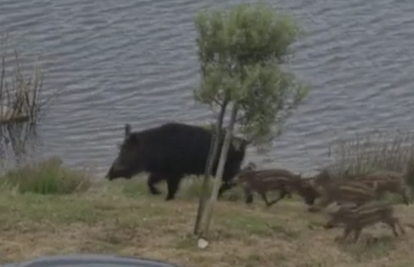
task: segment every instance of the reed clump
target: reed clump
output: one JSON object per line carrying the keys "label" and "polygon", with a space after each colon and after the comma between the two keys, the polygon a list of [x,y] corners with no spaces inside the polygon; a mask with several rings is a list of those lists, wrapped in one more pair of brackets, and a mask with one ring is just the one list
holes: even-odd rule
{"label": "reed clump", "polygon": [[52,157],[43,161],[33,162],[9,171],[4,174],[0,179],[5,186],[16,188],[20,193],[24,193],[28,192],[40,194],[67,194],[85,191],[91,187],[92,183],[89,173],[87,170],[78,171],[65,167],[61,159],[57,157]]}
{"label": "reed clump", "polygon": [[330,151],[333,158],[333,164],[325,168],[336,178],[353,177],[371,173],[378,171],[389,171],[403,173],[405,174],[406,181],[410,186],[414,185],[414,169],[409,164],[414,155],[414,135],[410,132],[380,132],[376,131],[361,135],[357,135],[353,138],[348,140],[342,140],[334,144]]}
{"label": "reed clump", "polygon": [[52,97],[43,97],[43,86],[44,76],[39,65],[35,64],[31,72],[28,71],[20,54],[16,49],[11,49],[8,44],[8,40],[7,35],[0,39],[0,125],[23,122],[35,123],[40,119],[42,110]]}

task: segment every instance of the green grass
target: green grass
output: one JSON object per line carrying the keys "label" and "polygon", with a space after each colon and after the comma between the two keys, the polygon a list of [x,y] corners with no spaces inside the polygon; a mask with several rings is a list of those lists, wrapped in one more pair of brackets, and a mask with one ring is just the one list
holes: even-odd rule
{"label": "green grass", "polygon": [[53,157],[46,160],[38,162],[34,162],[9,171],[0,177],[0,181],[5,185],[9,187],[15,187],[19,192],[24,193],[29,192],[43,194],[65,194],[85,191],[92,185],[90,178],[89,173],[85,171],[79,171],[71,170],[64,166],[62,160],[56,157]]}
{"label": "green grass", "polygon": [[[267,209],[258,196],[252,205],[246,205],[239,188],[228,192],[216,206],[209,236],[210,246],[202,251],[196,247],[197,240],[192,234],[197,207],[197,194],[201,181],[194,177],[185,179],[175,201],[165,202],[166,185],[159,185],[164,195],[152,196],[147,191],[145,177],[137,177],[131,180],[118,180],[110,182],[102,178],[93,185],[84,171],[74,171],[67,168],[56,157],[42,162],[33,163],[5,174],[3,185],[0,189],[0,234],[2,238],[0,245],[0,263],[31,258],[44,255],[75,253],[104,253],[146,257],[163,260],[186,266],[260,266],[346,266],[385,266],[391,262],[396,266],[406,266],[414,257],[408,248],[414,245],[414,230],[407,229],[407,235],[399,238],[394,238],[390,230],[382,225],[364,229],[361,243],[345,246],[337,243],[334,238],[342,233],[341,229],[324,230],[322,226],[325,219],[322,214],[311,214],[306,211],[306,206],[296,198],[285,200]],[[397,205],[397,213],[404,222],[414,222],[413,206]]]}

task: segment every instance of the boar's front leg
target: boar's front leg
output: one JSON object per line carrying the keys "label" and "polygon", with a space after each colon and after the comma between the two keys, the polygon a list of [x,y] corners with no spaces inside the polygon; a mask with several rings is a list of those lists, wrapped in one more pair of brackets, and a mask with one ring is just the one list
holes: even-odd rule
{"label": "boar's front leg", "polygon": [[407,191],[409,191],[408,187],[401,187],[399,191],[401,192],[399,192],[402,198],[404,204],[405,203],[407,205],[411,204],[410,203],[410,196],[409,198],[410,193]]}
{"label": "boar's front leg", "polygon": [[231,188],[235,186],[233,182],[229,181],[223,181],[219,189],[218,196],[218,198],[221,198],[222,194],[226,191],[231,189]]}
{"label": "boar's front leg", "polygon": [[362,230],[360,227],[356,229],[354,229],[354,237],[353,241],[354,243],[358,241],[356,240],[358,240]]}
{"label": "boar's front leg", "polygon": [[150,173],[147,183],[148,188],[149,192],[153,195],[157,195],[161,194],[161,191],[155,187],[155,185],[164,179],[162,175],[157,174],[153,173]]}
{"label": "boar's front leg", "polygon": [[383,223],[387,224],[392,230],[395,237],[398,237],[399,235],[397,229],[398,228],[400,230],[401,234],[405,234],[405,231],[400,222],[398,218],[394,217],[390,217],[392,218],[388,218],[385,220],[383,220]]}
{"label": "boar's front leg", "polygon": [[267,196],[265,192],[259,192],[259,194],[265,203],[267,207],[269,207],[273,204],[274,204],[273,202],[269,202],[267,198]]}
{"label": "boar's front leg", "polygon": [[243,189],[245,197],[245,203],[248,204],[252,204],[254,200],[253,195],[253,194],[252,190],[248,187],[243,187]]}
{"label": "boar's front leg", "polygon": [[165,199],[167,201],[172,200],[175,198],[175,194],[176,194],[179,188],[180,183],[183,176],[184,175],[178,174],[179,175],[175,174],[174,175],[170,175],[167,179],[167,183],[168,193]]}
{"label": "boar's front leg", "polygon": [[348,227],[345,227],[343,233],[343,234],[339,241],[340,243],[344,243],[349,235],[352,231],[352,229]]}
{"label": "boar's front leg", "polygon": [[280,190],[279,197],[269,203],[268,206],[270,206],[277,203],[279,201],[283,199],[284,197],[289,195],[291,193],[284,187],[283,186]]}

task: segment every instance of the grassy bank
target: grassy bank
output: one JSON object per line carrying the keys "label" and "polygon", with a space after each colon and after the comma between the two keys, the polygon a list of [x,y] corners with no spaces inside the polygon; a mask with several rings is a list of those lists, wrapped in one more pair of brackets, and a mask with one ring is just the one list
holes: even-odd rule
{"label": "grassy bank", "polygon": [[[73,253],[114,253],[149,257],[189,266],[336,266],[391,266],[396,267],[411,266],[414,259],[411,249],[414,244],[414,230],[407,228],[407,235],[399,238],[392,237],[391,231],[384,226],[378,225],[365,230],[361,241],[355,245],[340,245],[334,241],[335,237],[341,234],[340,230],[325,231],[321,226],[325,219],[319,214],[310,214],[305,211],[305,206],[297,200],[285,200],[267,210],[258,198],[252,206],[248,207],[241,201],[221,201],[217,207],[211,232],[211,245],[205,250],[196,249],[196,242],[190,234],[193,228],[197,202],[193,195],[194,185],[184,185],[176,201],[165,202],[162,196],[148,196],[145,184],[145,179],[128,181],[103,182],[98,184],[79,183],[82,187],[71,186],[72,191],[58,191],[59,186],[51,187],[47,190],[22,190],[17,183],[11,183],[10,179],[20,179],[22,184],[27,182],[21,172],[15,172],[6,177],[0,193],[0,261],[4,262],[27,259],[43,255]],[[24,171],[26,175],[31,172],[38,177],[59,177],[64,180],[79,181],[86,179],[77,172],[63,171],[63,167],[54,169],[45,163],[41,168],[37,164]],[[404,222],[414,222],[414,208],[399,205],[397,211]],[[377,241],[367,243],[369,235],[375,235]],[[232,193],[233,200],[237,200],[237,193]],[[61,163],[54,161],[52,165]],[[43,166],[48,166],[46,172]]]}

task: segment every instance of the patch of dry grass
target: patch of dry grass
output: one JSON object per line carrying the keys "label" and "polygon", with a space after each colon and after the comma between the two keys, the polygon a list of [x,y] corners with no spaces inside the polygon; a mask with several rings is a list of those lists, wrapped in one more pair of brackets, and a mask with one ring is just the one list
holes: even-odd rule
{"label": "patch of dry grass", "polygon": [[[338,230],[327,231],[321,228],[324,218],[319,214],[309,214],[302,203],[295,201],[282,201],[268,209],[259,201],[249,207],[242,202],[220,201],[216,207],[210,235],[211,243],[207,249],[201,250],[196,247],[196,241],[190,234],[193,228],[198,202],[186,195],[186,188],[182,188],[175,201],[165,202],[161,196],[152,196],[147,193],[144,179],[137,179],[128,181],[122,180],[110,182],[105,181],[95,185],[86,192],[62,195],[46,195],[30,193],[21,194],[17,191],[3,188],[0,194],[0,234],[2,238],[0,245],[0,262],[5,262],[27,259],[43,255],[71,253],[106,253],[150,257],[188,266],[287,266],[337,266],[341,267],[360,266],[407,266],[414,261],[414,257],[410,249],[414,244],[414,230],[408,229],[406,237],[394,238],[386,227],[380,225],[364,230],[361,243],[346,246],[337,244],[333,239],[342,233]],[[403,214],[403,222],[414,222],[413,207],[399,205],[397,214]],[[377,238],[375,242],[363,241],[373,239],[368,236],[374,234]]]}

